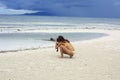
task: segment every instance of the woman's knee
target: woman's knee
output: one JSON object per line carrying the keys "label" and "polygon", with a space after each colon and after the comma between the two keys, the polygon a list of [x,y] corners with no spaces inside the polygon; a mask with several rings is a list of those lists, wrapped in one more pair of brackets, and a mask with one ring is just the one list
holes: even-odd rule
{"label": "woman's knee", "polygon": [[62,51],[65,49],[63,49],[63,45],[60,45],[59,47],[61,52]]}
{"label": "woman's knee", "polygon": [[63,49],[65,47],[62,45],[58,46]]}

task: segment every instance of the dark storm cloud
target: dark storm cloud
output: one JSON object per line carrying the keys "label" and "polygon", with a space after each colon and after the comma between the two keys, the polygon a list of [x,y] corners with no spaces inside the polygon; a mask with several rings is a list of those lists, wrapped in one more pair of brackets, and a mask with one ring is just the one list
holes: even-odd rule
{"label": "dark storm cloud", "polygon": [[67,16],[83,16],[83,17],[85,16],[98,17],[96,16],[101,17],[120,17],[120,1],[118,0],[0,0],[0,2],[6,6],[8,8],[16,9],[20,10],[18,9],[34,10],[46,12],[50,13],[54,15]]}

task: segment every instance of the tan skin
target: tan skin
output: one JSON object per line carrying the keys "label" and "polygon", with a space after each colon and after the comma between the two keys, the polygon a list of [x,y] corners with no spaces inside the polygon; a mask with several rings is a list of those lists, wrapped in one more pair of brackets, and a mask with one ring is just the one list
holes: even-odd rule
{"label": "tan skin", "polygon": [[56,42],[55,48],[57,49],[58,47],[60,49],[61,57],[62,58],[63,58],[63,54],[68,54],[70,57],[71,59],[73,55],[74,48],[70,42],[64,41],[66,42]]}

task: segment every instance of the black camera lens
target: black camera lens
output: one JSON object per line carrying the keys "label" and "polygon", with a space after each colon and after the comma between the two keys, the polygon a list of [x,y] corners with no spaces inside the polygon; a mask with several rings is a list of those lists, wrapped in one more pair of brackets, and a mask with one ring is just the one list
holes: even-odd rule
{"label": "black camera lens", "polygon": [[58,51],[58,47],[56,51],[57,53]]}

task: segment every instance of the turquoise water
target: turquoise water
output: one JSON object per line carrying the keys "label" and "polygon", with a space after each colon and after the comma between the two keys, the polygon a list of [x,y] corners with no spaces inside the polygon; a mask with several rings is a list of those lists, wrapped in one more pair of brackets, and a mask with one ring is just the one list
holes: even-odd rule
{"label": "turquoise water", "polygon": [[0,47],[0,51],[11,50],[25,49],[32,48],[36,48],[40,47],[38,48],[42,47],[40,48],[44,47],[53,46],[55,45],[55,42],[49,41],[51,37],[52,38],[56,39],[59,35],[63,35],[64,37],[72,42],[79,41],[81,41],[93,39],[105,36],[107,36],[107,34],[97,33],[4,33],[0,34],[0,45],[1,43]]}
{"label": "turquoise water", "polygon": [[[80,33],[73,31],[75,32],[69,33],[63,33],[59,32],[57,33],[51,32],[53,33],[49,33],[48,34],[49,30],[53,30],[58,31],[56,30],[73,29],[88,28],[92,28],[109,29],[120,29],[120,19],[115,19],[97,18],[86,18],[68,17],[49,17],[43,16],[45,17],[37,16],[0,16],[0,51],[10,50],[14,50],[30,48],[45,47],[49,46],[53,46],[55,42],[45,41],[48,40],[51,38],[55,38],[55,40],[58,35],[62,35],[66,38],[73,42],[77,41],[81,41],[98,38],[100,37],[107,36],[107,34],[97,33]],[[38,31],[46,30],[46,32],[40,32],[32,33],[34,32],[31,32],[36,30],[40,30]],[[30,31],[29,33],[26,33],[26,31]],[[21,32],[22,30],[22,34]]]}

